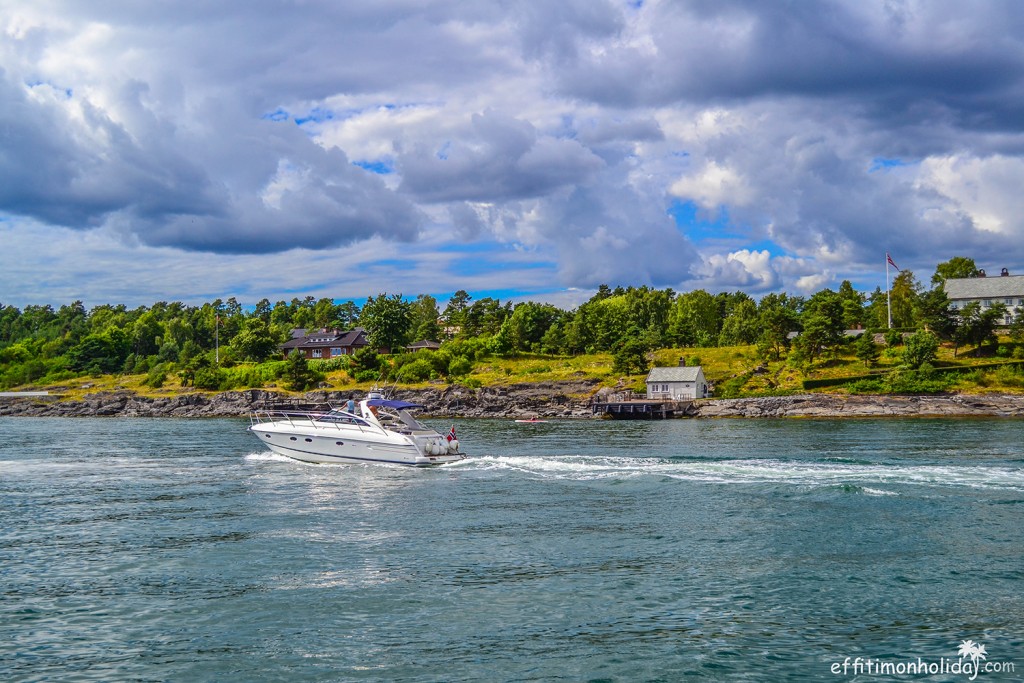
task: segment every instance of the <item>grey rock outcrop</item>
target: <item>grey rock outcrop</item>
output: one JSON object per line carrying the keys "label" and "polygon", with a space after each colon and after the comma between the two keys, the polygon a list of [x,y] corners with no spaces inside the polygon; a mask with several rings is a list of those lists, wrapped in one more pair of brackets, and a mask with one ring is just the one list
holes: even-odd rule
{"label": "grey rock outcrop", "polygon": [[[706,399],[695,402],[687,414],[701,418],[745,417],[750,418],[824,417],[975,416],[1024,417],[1024,395],[953,395],[921,396],[805,394],[788,396],[730,399]],[[25,397],[0,401],[0,416],[32,416],[209,417],[244,416],[254,411],[284,404],[297,408],[325,404],[342,405],[350,396],[361,400],[363,392],[320,390],[297,396],[261,389],[210,394],[197,393],[165,397],[145,397],[130,391],[96,392],[78,400],[43,400]],[[528,383],[473,389],[457,385],[401,391],[399,398],[427,406],[424,414],[435,417],[487,417],[507,419],[544,418],[592,418],[591,401],[609,391],[598,388],[595,380]]]}
{"label": "grey rock outcrop", "polygon": [[[364,392],[346,391],[313,391],[299,397],[261,389],[242,391],[231,391],[213,395],[196,393],[165,397],[145,397],[130,391],[100,392],[88,394],[80,400],[60,400],[16,399],[0,402],[0,416],[49,416],[72,417],[99,416],[143,417],[210,417],[243,416],[257,410],[283,405],[297,408],[324,404],[343,405],[350,396],[361,400]],[[456,385],[434,388],[401,391],[399,398],[424,405],[426,414],[437,417],[562,418],[591,417],[590,398],[596,386],[596,381],[579,380],[472,389]]]}
{"label": "grey rock outcrop", "polygon": [[789,396],[730,399],[709,399],[695,403],[695,414],[699,417],[742,417],[769,418],[792,417],[877,417],[900,416],[992,416],[1016,417],[1024,416],[1024,396],[1006,395],[938,395],[934,396],[805,394]]}

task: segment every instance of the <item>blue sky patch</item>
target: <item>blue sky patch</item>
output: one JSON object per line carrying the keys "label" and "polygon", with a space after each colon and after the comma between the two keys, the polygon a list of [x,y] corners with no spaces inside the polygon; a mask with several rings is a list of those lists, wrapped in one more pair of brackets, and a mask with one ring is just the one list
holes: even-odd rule
{"label": "blue sky patch", "polygon": [[290,116],[288,112],[281,108],[279,108],[274,111],[264,114],[261,119],[279,122],[288,120]]}
{"label": "blue sky patch", "polygon": [[300,126],[310,122],[317,123],[321,123],[335,119],[334,111],[318,107],[316,107],[309,112],[306,116],[295,118],[295,123]]}
{"label": "blue sky patch", "polygon": [[384,161],[353,161],[352,164],[363,169],[377,174],[384,175],[393,173],[394,170],[390,162]]}
{"label": "blue sky patch", "polygon": [[873,159],[870,167],[869,168],[869,173],[873,173],[879,171],[884,171],[896,168],[915,165],[917,163],[896,158],[883,158],[879,157]]}
{"label": "blue sky patch", "polygon": [[735,226],[731,223],[727,209],[723,206],[719,209],[717,217],[713,220],[708,220],[698,217],[698,207],[694,201],[675,201],[670,206],[667,212],[673,219],[679,229],[696,243],[709,239],[741,239],[745,236],[738,233]]}

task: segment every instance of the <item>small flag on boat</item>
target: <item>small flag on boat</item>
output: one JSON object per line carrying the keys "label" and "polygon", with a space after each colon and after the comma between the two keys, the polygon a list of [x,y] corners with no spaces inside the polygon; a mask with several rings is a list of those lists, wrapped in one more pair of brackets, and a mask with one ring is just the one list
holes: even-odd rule
{"label": "small flag on boat", "polygon": [[454,425],[453,424],[448,435],[447,436],[447,441],[450,442],[456,439],[456,434]]}
{"label": "small flag on boat", "polygon": [[890,255],[886,252],[886,258],[889,265],[898,270],[900,270],[899,268],[892,259]]}

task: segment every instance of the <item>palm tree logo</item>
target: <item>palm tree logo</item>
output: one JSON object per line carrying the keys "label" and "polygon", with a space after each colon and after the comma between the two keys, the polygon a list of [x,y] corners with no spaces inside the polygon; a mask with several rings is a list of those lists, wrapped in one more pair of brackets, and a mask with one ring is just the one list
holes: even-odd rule
{"label": "palm tree logo", "polygon": [[979,643],[975,643],[973,640],[967,639],[962,642],[958,649],[957,653],[960,658],[969,657],[973,664],[973,674],[970,680],[974,680],[978,672],[978,661],[987,659],[987,652],[985,646]]}

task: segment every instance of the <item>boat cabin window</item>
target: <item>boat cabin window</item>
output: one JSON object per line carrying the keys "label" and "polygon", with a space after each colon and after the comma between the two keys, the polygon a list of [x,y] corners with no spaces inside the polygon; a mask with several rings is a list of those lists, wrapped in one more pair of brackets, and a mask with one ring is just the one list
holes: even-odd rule
{"label": "boat cabin window", "polygon": [[363,419],[340,410],[338,411],[332,411],[318,418],[318,421],[335,423],[361,425],[367,425],[368,423]]}

